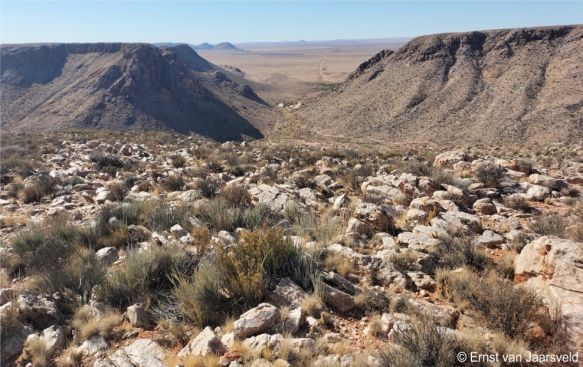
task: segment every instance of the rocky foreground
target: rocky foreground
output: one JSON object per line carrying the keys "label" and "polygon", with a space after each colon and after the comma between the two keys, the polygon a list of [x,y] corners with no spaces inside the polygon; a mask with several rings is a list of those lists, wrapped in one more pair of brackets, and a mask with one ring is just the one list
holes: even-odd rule
{"label": "rocky foreground", "polygon": [[[41,136],[27,135],[3,136],[0,202],[1,278],[0,300],[2,366],[36,366],[446,366],[466,365],[455,358],[461,352],[563,355],[583,350],[583,146],[558,146],[508,149],[471,147],[442,151],[414,148],[407,151],[272,145],[268,142],[213,143],[181,135],[73,132]],[[485,361],[469,365],[505,365]],[[542,365],[570,365],[560,362]]]}

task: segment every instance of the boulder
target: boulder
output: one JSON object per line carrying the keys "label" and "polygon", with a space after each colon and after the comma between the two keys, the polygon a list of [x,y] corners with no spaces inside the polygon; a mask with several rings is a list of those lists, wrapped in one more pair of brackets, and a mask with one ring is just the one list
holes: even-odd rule
{"label": "boulder", "polygon": [[178,357],[183,358],[188,355],[205,356],[213,354],[217,355],[221,355],[226,352],[226,348],[211,328],[207,326],[207,327],[194,338],[178,353]]}
{"label": "boulder", "polygon": [[18,296],[16,303],[22,319],[31,324],[36,328],[44,328],[56,322],[60,318],[60,313],[54,300],[48,295],[26,293]]}
{"label": "boulder", "polygon": [[262,303],[254,308],[249,310],[240,316],[234,325],[234,332],[237,338],[244,338],[262,333],[269,330],[279,322],[280,318],[280,313],[279,309],[268,303]]}
{"label": "boulder", "polygon": [[114,354],[109,357],[114,366],[120,366],[151,367],[165,367],[164,361],[166,353],[158,343],[150,339],[136,339],[134,342],[122,349],[118,349]]}
{"label": "boulder", "polygon": [[485,230],[481,236],[477,238],[476,244],[482,246],[492,248],[496,247],[499,245],[503,244],[505,242],[505,238],[499,234],[490,230]]}
{"label": "boulder", "polygon": [[105,266],[109,266],[119,259],[118,252],[116,248],[114,247],[105,247],[98,250],[95,255],[98,262]]}
{"label": "boulder", "polygon": [[492,215],[497,213],[497,209],[496,207],[489,198],[484,198],[476,201],[474,203],[472,207],[475,212],[480,214],[483,215]]}
{"label": "boulder", "polygon": [[346,293],[330,286],[325,283],[322,283],[322,288],[325,302],[330,306],[336,310],[342,312],[348,312],[356,307],[353,297]]}
{"label": "boulder", "polygon": [[63,328],[59,326],[54,325],[47,328],[42,331],[39,338],[44,344],[49,355],[54,355],[65,347],[66,344],[65,335]]}
{"label": "boulder", "polygon": [[149,323],[148,317],[145,309],[142,303],[138,303],[128,307],[126,312],[126,316],[128,320],[132,326],[140,328],[147,327]]}
{"label": "boulder", "polygon": [[289,278],[282,278],[277,284],[274,290],[268,293],[267,298],[270,302],[278,306],[298,306],[301,302],[307,295],[305,291]]}
{"label": "boulder", "polygon": [[564,325],[568,342],[573,351],[582,350],[583,346],[583,298],[583,250],[583,244],[550,236],[544,236],[527,244],[515,259],[515,276],[518,281],[525,281],[525,285],[536,290],[547,302],[549,306],[561,314],[561,321]]}

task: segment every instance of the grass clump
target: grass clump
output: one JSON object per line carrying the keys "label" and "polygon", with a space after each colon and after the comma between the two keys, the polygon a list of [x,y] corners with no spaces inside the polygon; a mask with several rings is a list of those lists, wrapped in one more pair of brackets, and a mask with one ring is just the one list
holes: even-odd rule
{"label": "grass clump", "polygon": [[208,224],[210,228],[217,231],[224,230],[231,232],[240,227],[248,229],[258,228],[264,224],[274,224],[277,218],[275,214],[271,212],[267,206],[260,204],[253,206],[243,207],[233,206],[222,197],[218,197],[210,200],[206,206],[200,207],[196,213],[198,217]]}
{"label": "grass clump", "polygon": [[86,308],[81,308],[74,314],[71,325],[75,331],[75,335],[78,342],[82,342],[98,335],[103,336],[106,340],[111,338],[114,334],[114,328],[120,324],[121,324],[122,320],[121,316],[117,312],[109,311],[102,315],[96,315]]}
{"label": "grass clump", "polygon": [[43,197],[54,193],[59,184],[59,180],[46,174],[42,174],[35,180],[31,183],[26,185],[20,192],[20,196],[24,203],[28,203],[39,202]]}
{"label": "grass clump", "polygon": [[185,178],[181,175],[169,175],[161,180],[161,184],[162,188],[168,192],[179,191],[183,189],[186,183]]}
{"label": "grass clump", "polygon": [[241,243],[236,246],[219,249],[214,257],[206,258],[191,277],[178,276],[176,287],[173,292],[183,313],[199,325],[219,325],[229,316],[255,306],[263,299],[264,293],[271,281],[284,277],[289,277],[306,290],[312,288],[315,275],[315,266],[310,257],[283,235],[280,229],[268,229],[264,228],[242,233]]}
{"label": "grass clump", "polygon": [[171,246],[155,247],[146,251],[131,250],[127,256],[124,265],[114,270],[97,290],[97,298],[116,307],[122,308],[138,302],[154,301],[163,294],[169,293],[173,285],[173,278],[175,273],[188,273],[192,265],[189,257],[183,250]]}
{"label": "grass clump", "polygon": [[68,289],[74,291],[85,299],[88,299],[92,288],[101,282],[104,277],[104,271],[96,260],[93,250],[81,245],[84,234],[80,228],[71,225],[62,219],[45,220],[42,225],[36,225],[19,233],[12,242],[14,251],[25,268],[26,273],[36,277],[44,291],[56,291]]}

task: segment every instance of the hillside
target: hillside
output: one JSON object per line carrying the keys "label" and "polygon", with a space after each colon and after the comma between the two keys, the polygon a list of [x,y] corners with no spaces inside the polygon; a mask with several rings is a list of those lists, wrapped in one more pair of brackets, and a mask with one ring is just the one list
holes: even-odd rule
{"label": "hillside", "polygon": [[231,43],[227,42],[223,42],[216,44],[210,44],[205,42],[205,43],[200,44],[196,45],[191,45],[192,48],[196,50],[217,50],[241,51],[240,49]]}
{"label": "hillside", "polygon": [[516,143],[521,142],[550,142],[580,139],[583,135],[582,109],[583,105],[583,25],[429,35],[415,38],[395,52],[383,51],[364,63],[333,91],[307,104],[299,116],[320,136],[364,136],[396,141],[431,141],[439,143],[476,142]]}
{"label": "hillside", "polygon": [[168,48],[160,48],[144,44],[101,43],[87,44],[3,45],[1,51],[2,72],[1,81],[1,125],[4,130],[17,131],[42,131],[69,128],[82,128],[156,130],[174,130],[180,132],[192,132],[217,140],[240,139],[245,136],[256,138],[263,137],[258,127],[265,121],[271,121],[273,112],[255,93],[245,80],[206,61],[188,46],[184,45]]}

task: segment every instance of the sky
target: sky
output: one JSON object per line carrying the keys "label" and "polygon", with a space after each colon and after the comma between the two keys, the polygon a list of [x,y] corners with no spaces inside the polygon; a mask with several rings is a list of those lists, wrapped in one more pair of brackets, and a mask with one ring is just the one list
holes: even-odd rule
{"label": "sky", "polygon": [[433,33],[562,24],[583,24],[583,1],[425,1],[181,1],[150,1],[130,0],[104,1],[74,0],[52,1],[0,0],[0,43],[65,42],[159,42],[214,43],[226,41],[237,43],[245,42],[385,38],[414,36]]}

